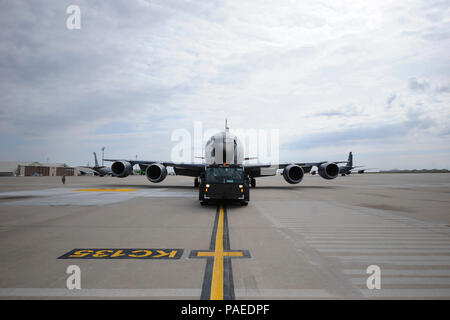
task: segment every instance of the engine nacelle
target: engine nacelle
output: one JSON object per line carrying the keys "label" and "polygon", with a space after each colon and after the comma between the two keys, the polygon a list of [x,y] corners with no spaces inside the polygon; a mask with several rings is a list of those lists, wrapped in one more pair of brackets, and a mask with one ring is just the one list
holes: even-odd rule
{"label": "engine nacelle", "polygon": [[323,178],[329,180],[333,179],[337,177],[339,173],[339,168],[337,164],[328,162],[321,164],[318,168],[318,174]]}
{"label": "engine nacelle", "polygon": [[282,173],[284,178],[288,183],[293,184],[297,184],[302,181],[304,174],[303,168],[299,166],[294,164],[291,164],[284,168],[283,173]]}
{"label": "engine nacelle", "polygon": [[131,164],[129,162],[125,161],[115,161],[111,166],[111,170],[113,175],[121,178],[126,177],[131,174],[133,169]]}
{"label": "engine nacelle", "polygon": [[164,165],[157,163],[148,166],[146,170],[146,176],[148,180],[154,183],[157,183],[162,181],[166,178],[167,174],[167,169]]}

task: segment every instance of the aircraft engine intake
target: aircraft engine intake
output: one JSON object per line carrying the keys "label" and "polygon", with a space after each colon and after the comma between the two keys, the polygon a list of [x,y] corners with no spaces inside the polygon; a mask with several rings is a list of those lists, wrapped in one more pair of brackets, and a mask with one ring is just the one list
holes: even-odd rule
{"label": "aircraft engine intake", "polygon": [[334,179],[338,176],[339,172],[339,168],[337,164],[328,162],[321,164],[318,168],[318,174],[323,178],[329,180]]}
{"label": "aircraft engine intake", "polygon": [[111,170],[113,175],[117,177],[123,178],[126,177],[132,173],[132,164],[126,161],[115,161],[111,166]]}
{"label": "aircraft engine intake", "polygon": [[167,174],[167,169],[163,164],[157,163],[155,163],[148,166],[146,172],[146,176],[148,180],[154,183],[158,183],[162,181],[166,178]]}
{"label": "aircraft engine intake", "polygon": [[304,174],[303,168],[299,166],[294,164],[291,164],[284,168],[283,173],[282,173],[284,178],[288,183],[293,184],[297,184],[302,181]]}

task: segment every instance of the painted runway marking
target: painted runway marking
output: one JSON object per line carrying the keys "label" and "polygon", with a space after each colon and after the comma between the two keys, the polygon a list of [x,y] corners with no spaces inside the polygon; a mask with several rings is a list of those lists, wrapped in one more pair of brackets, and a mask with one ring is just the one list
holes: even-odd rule
{"label": "painted runway marking", "polygon": [[57,259],[138,259],[167,259],[171,260],[180,259],[183,253],[184,249],[74,249],[69,252],[65,254]]}
{"label": "painted runway marking", "polygon": [[[450,295],[450,228],[443,224],[431,223],[413,218],[396,215],[390,212],[373,209],[362,209],[358,206],[341,206],[339,210],[332,210],[331,206],[326,210],[321,210],[322,217],[317,217],[318,208],[327,209],[327,204],[318,204],[314,201],[304,201],[301,215],[296,210],[279,212],[274,208],[256,204],[262,212],[281,231],[320,268],[326,272],[333,271],[331,279],[340,290],[332,291],[340,297],[351,298],[442,298],[447,299]],[[377,264],[381,269],[381,290],[367,290],[367,266]],[[237,289],[236,294],[240,297]]]}
{"label": "painted runway marking", "polygon": [[104,189],[96,188],[89,188],[85,189],[76,189],[72,191],[76,191],[93,192],[130,192],[140,190],[138,189],[123,188],[115,189],[108,189],[102,188]]}
{"label": "painted runway marking", "polygon": [[[65,288],[0,288],[0,297],[29,297],[33,298],[58,297],[68,298],[77,297],[92,298],[96,297],[105,298],[155,298],[160,299],[161,297],[182,298],[189,298],[193,299],[200,294],[200,289],[192,288],[171,288],[149,289],[89,289],[69,290]],[[247,298],[294,298],[298,299],[325,298],[337,298],[339,296],[326,290],[318,289],[236,289],[236,293],[238,297]],[[398,289],[366,290],[363,289],[362,292],[366,298],[387,298],[391,297],[404,298],[446,298],[450,297],[450,293],[449,289],[416,289],[412,290],[408,289]]]}
{"label": "painted runway marking", "polygon": [[248,250],[231,250],[230,245],[228,229],[228,222],[226,208],[221,204],[217,210],[210,245],[210,249],[206,251],[202,250],[192,250],[190,254],[190,258],[207,258],[201,296],[201,300],[231,300],[235,299],[234,285],[233,280],[231,258],[250,258],[250,254]]}

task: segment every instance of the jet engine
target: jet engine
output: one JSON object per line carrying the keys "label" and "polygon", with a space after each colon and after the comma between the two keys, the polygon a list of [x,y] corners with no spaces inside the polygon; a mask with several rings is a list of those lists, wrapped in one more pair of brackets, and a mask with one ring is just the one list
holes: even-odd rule
{"label": "jet engine", "polygon": [[284,168],[283,173],[282,173],[284,178],[288,183],[293,184],[297,184],[302,181],[304,174],[303,168],[299,166],[294,164],[291,164]]}
{"label": "jet engine", "polygon": [[111,166],[111,170],[113,175],[117,177],[123,178],[126,177],[132,173],[132,166],[129,162],[125,161],[115,161]]}
{"label": "jet engine", "polygon": [[321,164],[318,168],[318,174],[323,178],[329,180],[333,179],[337,177],[339,173],[339,168],[337,164],[328,162]]}
{"label": "jet engine", "polygon": [[168,171],[167,173],[167,168],[162,164],[158,163],[154,163],[154,164],[149,165],[146,170],[146,176],[148,180],[154,183],[157,183],[162,181],[166,178]]}

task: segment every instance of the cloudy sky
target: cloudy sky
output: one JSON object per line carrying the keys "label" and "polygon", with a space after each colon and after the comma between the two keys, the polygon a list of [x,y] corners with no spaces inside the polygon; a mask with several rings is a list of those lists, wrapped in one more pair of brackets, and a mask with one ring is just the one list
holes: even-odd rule
{"label": "cloudy sky", "polygon": [[[382,169],[450,167],[450,2],[445,0],[387,1],[374,0],[356,1],[317,0],[313,1],[242,1],[100,0],[42,1],[2,0],[0,15],[0,161],[35,161],[66,162],[73,165],[93,164],[92,153],[105,146],[105,157],[156,159],[170,159],[171,150],[176,143],[170,140],[172,132],[180,127],[192,131],[194,121],[202,121],[203,128],[222,128],[225,117],[234,128],[278,129],[280,133],[280,158],[285,161],[343,160],[349,151],[354,151],[356,163]],[[66,8],[73,3],[81,8],[81,30],[68,30]]]}

